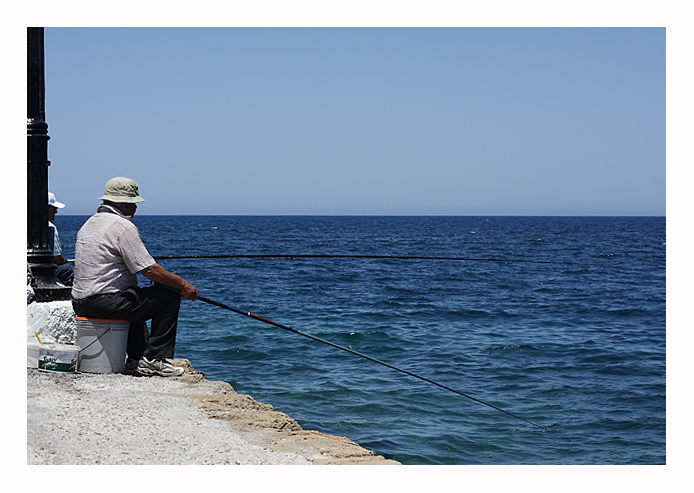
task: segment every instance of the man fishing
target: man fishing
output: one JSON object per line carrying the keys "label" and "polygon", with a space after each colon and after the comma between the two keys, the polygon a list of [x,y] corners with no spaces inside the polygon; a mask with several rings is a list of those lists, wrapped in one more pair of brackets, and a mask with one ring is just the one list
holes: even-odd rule
{"label": "man fishing", "polygon": [[[72,305],[77,316],[97,318],[130,320],[125,371],[144,375],[175,376],[181,375],[184,370],[168,361],[174,354],[180,299],[196,300],[198,296],[196,288],[183,278],[164,269],[150,255],[141,240],[138,229],[130,220],[136,212],[137,204],[145,200],[140,196],[138,184],[129,178],[117,177],[109,180],[106,184],[103,196],[98,199],[104,201],[78,232],[75,247],[75,273],[72,291]],[[138,287],[137,272],[162,286]],[[148,333],[146,320],[151,320],[151,327]]]}

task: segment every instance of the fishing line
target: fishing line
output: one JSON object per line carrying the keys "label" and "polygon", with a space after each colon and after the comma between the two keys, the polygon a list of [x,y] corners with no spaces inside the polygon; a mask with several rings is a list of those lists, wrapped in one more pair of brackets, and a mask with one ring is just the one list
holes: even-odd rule
{"label": "fishing line", "polygon": [[515,259],[478,258],[434,256],[406,256],[384,255],[358,255],[336,254],[220,254],[218,255],[178,255],[154,256],[154,260],[183,259],[216,259],[249,258],[253,259],[268,258],[313,258],[317,259],[324,258],[351,259],[384,259],[407,260],[429,260],[452,261],[476,261],[495,262],[518,263],[557,264],[564,264],[567,262],[550,261]]}
{"label": "fishing line", "polygon": [[381,365],[419,379],[489,407],[513,417],[534,426],[544,431],[552,433],[567,440],[572,441],[571,439],[563,436],[549,429],[496,406],[451,388],[447,386],[421,376],[364,354],[312,335],[262,317],[198,295],[198,300],[245,316],[265,323],[334,347]]}

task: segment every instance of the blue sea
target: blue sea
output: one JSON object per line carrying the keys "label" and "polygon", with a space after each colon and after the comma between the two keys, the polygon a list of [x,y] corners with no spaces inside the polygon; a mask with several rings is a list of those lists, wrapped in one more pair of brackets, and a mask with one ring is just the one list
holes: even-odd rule
{"label": "blue sea", "polygon": [[[377,453],[407,464],[664,464],[666,460],[666,222],[664,217],[614,217],[272,216],[135,216],[133,220],[152,256],[189,255],[346,255],[463,257],[471,260],[298,258],[165,259],[160,264],[190,281],[202,296],[266,318],[364,354],[456,390],[547,428],[551,433],[488,406],[339,349],[199,301],[182,301],[176,356],[187,358],[211,380],[221,380],[297,420],[303,428],[347,437]],[[87,216],[56,216],[65,256],[74,259],[74,237]]]}

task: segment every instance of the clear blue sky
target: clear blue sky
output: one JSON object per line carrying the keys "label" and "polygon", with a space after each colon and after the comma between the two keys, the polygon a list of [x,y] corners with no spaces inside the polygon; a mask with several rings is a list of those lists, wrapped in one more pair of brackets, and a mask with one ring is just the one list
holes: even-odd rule
{"label": "clear blue sky", "polygon": [[92,214],[108,178],[125,175],[136,180],[145,199],[138,214],[329,214],[572,215],[666,215],[666,85],[665,28],[45,28],[46,73],[46,119],[49,125],[49,188],[68,206],[62,214]]}

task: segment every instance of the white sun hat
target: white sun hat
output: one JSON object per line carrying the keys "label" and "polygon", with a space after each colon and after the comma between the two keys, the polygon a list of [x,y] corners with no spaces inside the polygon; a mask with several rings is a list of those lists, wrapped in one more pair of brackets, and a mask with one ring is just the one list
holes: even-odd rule
{"label": "white sun hat", "polygon": [[48,192],[48,205],[51,206],[55,207],[60,209],[65,207],[65,204],[62,203],[57,201],[55,196],[53,192]]}

